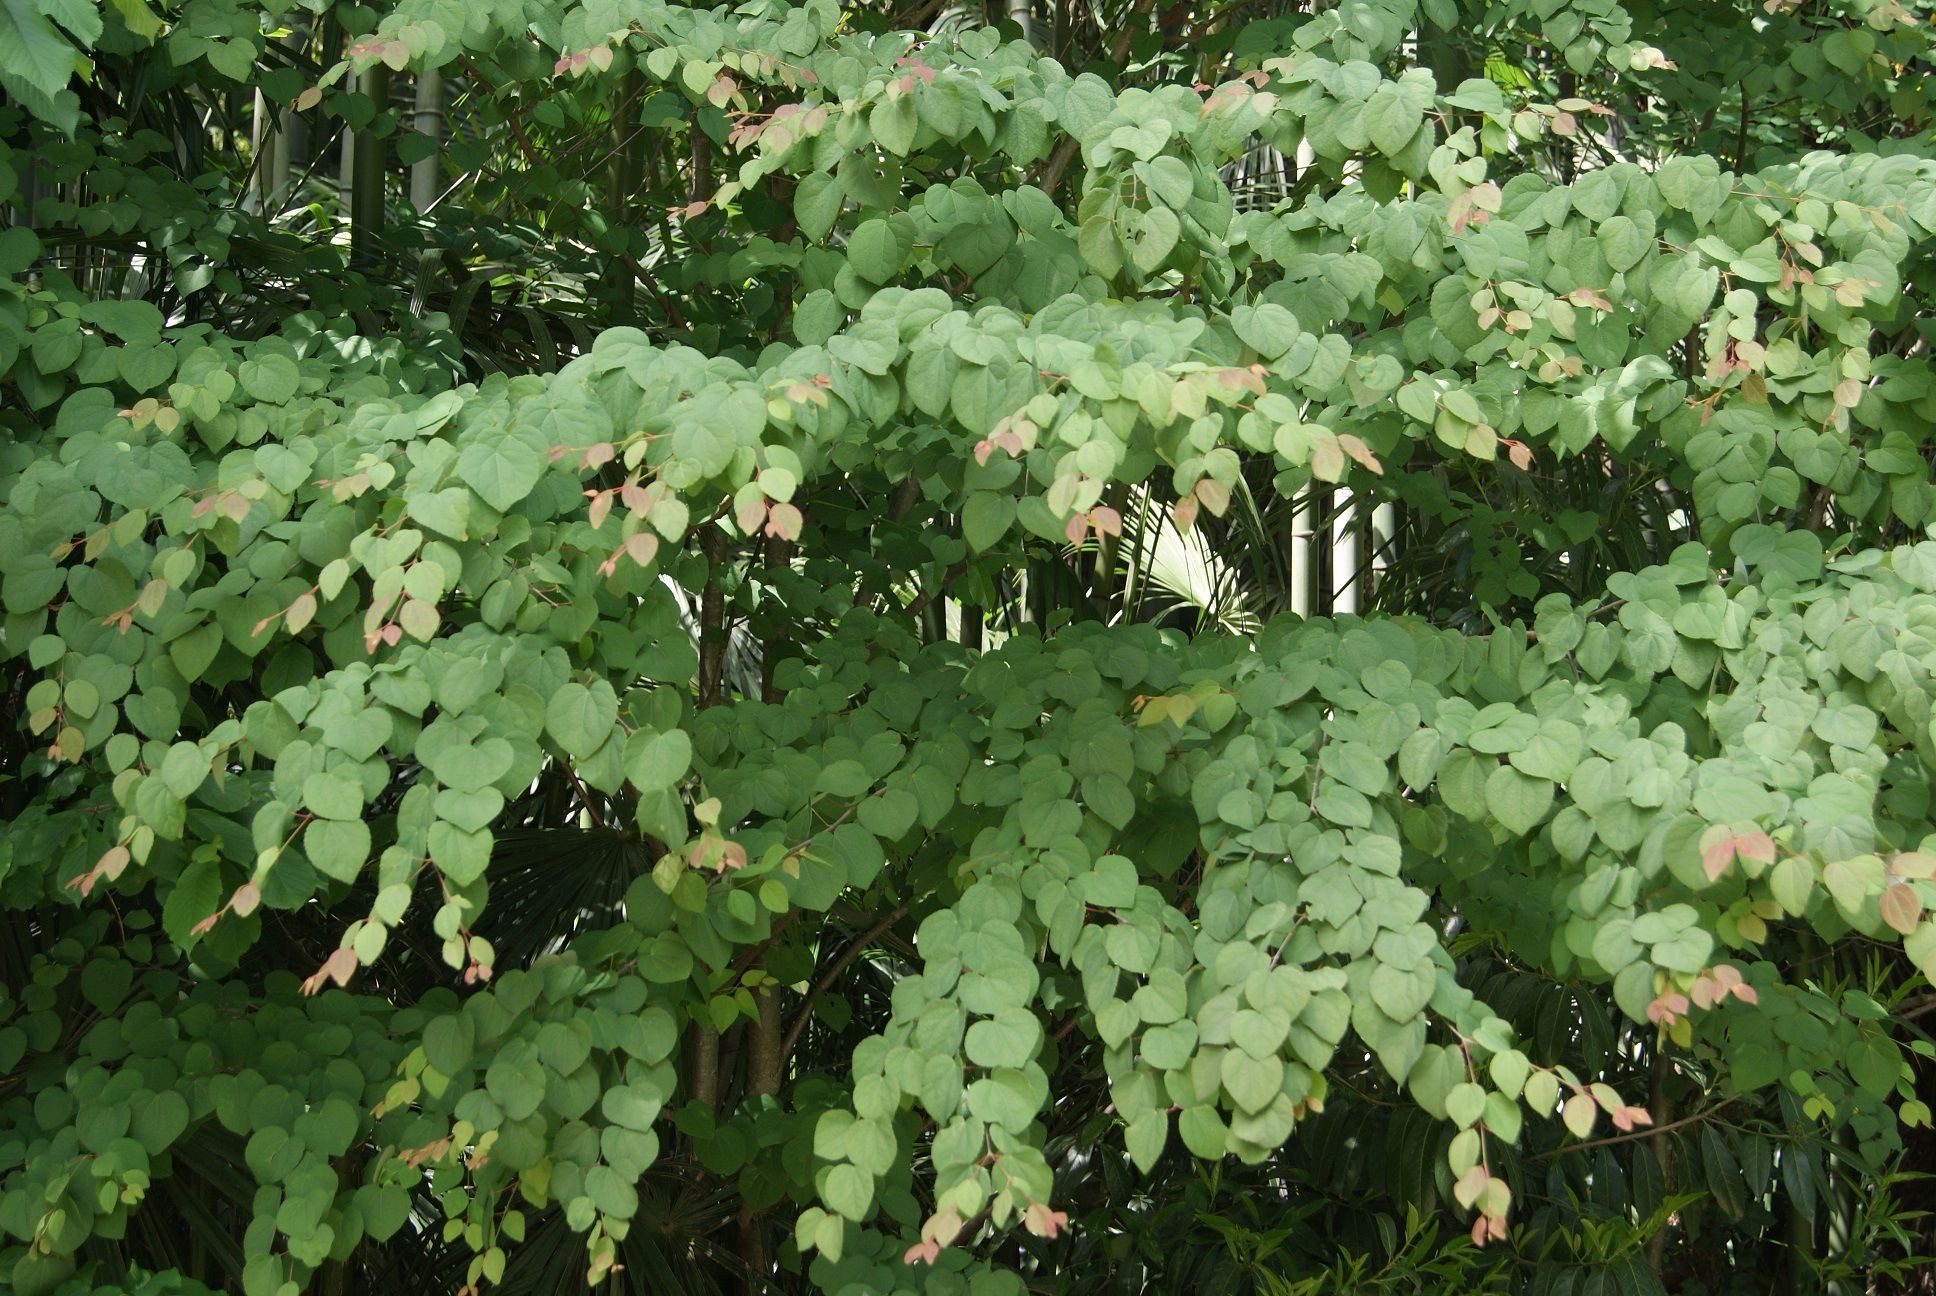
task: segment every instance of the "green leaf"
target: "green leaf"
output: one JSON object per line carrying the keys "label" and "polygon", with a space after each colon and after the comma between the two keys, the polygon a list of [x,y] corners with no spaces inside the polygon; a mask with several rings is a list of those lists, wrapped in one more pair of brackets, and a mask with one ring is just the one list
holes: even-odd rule
{"label": "green leaf", "polygon": [[1261,1111],[1277,1097],[1282,1086],[1284,1070],[1282,1061],[1274,1056],[1258,1058],[1241,1049],[1232,1049],[1224,1051],[1220,1066],[1220,1078],[1223,1087],[1239,1110],[1246,1112]]}
{"label": "green leaf", "polygon": [[1003,538],[1015,521],[1017,505],[1016,498],[1005,493],[990,491],[976,491],[969,495],[962,511],[962,535],[975,552],[985,552]]}
{"label": "green leaf", "polygon": [[464,445],[457,459],[457,470],[462,481],[490,506],[502,512],[512,510],[531,493],[546,470],[546,447],[533,430],[515,425],[509,428],[482,429]]}
{"label": "green leaf", "polygon": [[1152,1110],[1142,1113],[1125,1128],[1125,1144],[1132,1161],[1145,1174],[1150,1173],[1161,1156],[1169,1135],[1169,1120],[1166,1111]]}
{"label": "green leaf", "polygon": [[173,1144],[187,1128],[190,1114],[187,1102],[178,1092],[164,1091],[147,1096],[131,1106],[130,1134],[150,1156],[157,1156]]}
{"label": "green leaf", "polygon": [[1154,272],[1167,260],[1179,241],[1181,227],[1178,217],[1166,208],[1157,207],[1143,212],[1135,224],[1130,242],[1130,260],[1137,269],[1146,275]]}
{"label": "green leaf", "polygon": [[1486,779],[1485,798],[1488,811],[1499,824],[1516,835],[1525,835],[1542,821],[1554,801],[1554,784],[1542,778],[1535,778],[1507,764],[1496,768]]}
{"label": "green leaf", "polygon": [[983,1067],[1022,1067],[1032,1060],[1043,1036],[1039,1021],[1030,1013],[1006,1012],[974,1022],[967,1030],[965,1049],[969,1061]]}
{"label": "green leaf", "polygon": [[1397,157],[1408,146],[1423,124],[1423,113],[1411,102],[1396,82],[1385,82],[1380,85],[1365,103],[1363,110],[1363,126],[1372,144],[1388,157]]}
{"label": "green leaf", "polygon": [[817,242],[825,238],[839,214],[844,198],[842,188],[835,176],[824,172],[816,172],[801,178],[794,191],[794,210],[799,229],[806,239]]}
{"label": "green leaf", "polygon": [[910,244],[896,224],[888,219],[878,217],[861,223],[850,237],[848,247],[848,262],[855,274],[872,283],[885,283],[899,275],[906,263]]}
{"label": "green leaf", "polygon": [[427,1063],[445,1077],[453,1077],[461,1073],[471,1060],[473,1043],[473,1026],[470,1018],[462,1014],[451,1014],[432,1019],[424,1029],[423,1046]]}
{"label": "green leaf", "polygon": [[906,156],[912,148],[918,124],[918,116],[913,100],[905,95],[896,98],[886,98],[876,104],[868,120],[873,137],[887,152],[896,156]]}
{"label": "green leaf", "polygon": [[294,359],[269,351],[243,361],[239,366],[238,379],[244,390],[255,400],[271,404],[284,404],[293,398],[299,388],[300,372]]}
{"label": "green leaf", "polygon": [[872,1206],[874,1187],[872,1179],[863,1171],[852,1165],[837,1165],[827,1172],[822,1189],[822,1198],[830,1211],[851,1220],[861,1220],[867,1217]]}
{"label": "green leaf", "polygon": [[359,820],[364,812],[362,790],[350,780],[334,774],[320,772],[310,776],[303,783],[303,803],[312,812],[323,819],[342,820]]}
{"label": "green leaf", "polygon": [[184,948],[194,945],[198,938],[193,929],[212,914],[221,902],[221,882],[219,868],[213,860],[203,859],[190,864],[182,873],[170,890],[163,908],[162,921],[163,929],[175,944]]}
{"label": "green leaf", "polygon": [[513,1039],[503,1046],[492,1060],[485,1073],[485,1088],[510,1120],[521,1120],[535,1112],[544,1095],[545,1081],[535,1047],[525,1039]]}
{"label": "green leaf", "polygon": [[1178,1117],[1178,1132],[1191,1154],[1204,1160],[1217,1160],[1224,1156],[1229,1129],[1213,1107],[1198,1105],[1185,1107]]}
{"label": "green leaf", "polygon": [[82,63],[79,53],[48,21],[41,6],[30,0],[0,0],[0,83],[17,93],[26,89],[25,102],[66,131],[74,129],[75,115],[73,108],[56,108],[54,97],[65,88]]}
{"label": "green leaf", "polygon": [[913,793],[903,789],[890,787],[862,801],[857,810],[856,817],[861,826],[874,836],[885,841],[899,840],[912,828],[919,813],[919,800]]}
{"label": "green leaf", "polygon": [[354,881],[371,853],[371,835],[368,824],[359,818],[352,817],[341,820],[318,819],[311,821],[302,838],[304,854],[315,868],[326,876],[342,882]]}
{"label": "green leaf", "polygon": [[628,738],[625,750],[625,770],[627,779],[642,792],[670,789],[684,776],[690,766],[692,751],[690,738],[681,730],[657,732],[640,728]]}
{"label": "green leaf", "polygon": [[610,683],[599,678],[589,687],[574,681],[565,683],[553,693],[546,706],[546,729],[569,755],[581,759],[589,756],[604,744],[617,725],[618,698]]}

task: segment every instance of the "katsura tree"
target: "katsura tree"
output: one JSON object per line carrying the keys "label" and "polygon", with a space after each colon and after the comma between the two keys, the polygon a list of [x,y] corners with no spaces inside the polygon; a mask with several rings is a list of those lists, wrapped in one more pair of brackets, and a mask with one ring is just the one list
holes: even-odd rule
{"label": "katsura tree", "polygon": [[[1350,4],[1292,15],[1229,5],[1131,5],[1114,40],[1055,3],[919,31],[872,7],[401,0],[390,6],[0,0],[0,484],[0,809],[0,1230],[15,1291],[747,1290],[861,1293],[1854,1290],[1912,1270],[1920,1244],[1896,1196],[1906,1139],[1931,1123],[1916,1061],[1936,956],[1936,541],[1931,541],[1929,312],[1936,198],[1923,15],[1899,5]],[[1266,613],[1286,606],[1291,528],[1344,503],[1368,520],[1360,615],[1182,617],[1142,599],[1164,543],[1204,555]]]}

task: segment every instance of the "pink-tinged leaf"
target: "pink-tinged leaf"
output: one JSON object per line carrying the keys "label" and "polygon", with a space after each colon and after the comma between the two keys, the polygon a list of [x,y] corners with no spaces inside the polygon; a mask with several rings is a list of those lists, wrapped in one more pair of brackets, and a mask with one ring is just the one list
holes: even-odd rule
{"label": "pink-tinged leaf", "polygon": [[1764,865],[1768,865],[1774,862],[1776,851],[1775,844],[1768,834],[1759,830],[1754,830],[1747,833],[1735,835],[1734,848],[1737,855],[1741,858]]}
{"label": "pink-tinged leaf", "polygon": [[1312,475],[1322,481],[1339,482],[1344,478],[1346,458],[1335,437],[1325,437],[1317,442],[1311,451],[1310,464]]}
{"label": "pink-tinged leaf", "polygon": [[933,1264],[938,1257],[941,1248],[935,1241],[927,1240],[910,1246],[904,1253],[903,1262],[908,1265],[923,1264]]}
{"label": "pink-tinged leaf", "polygon": [[1230,487],[1223,483],[1212,478],[1203,478],[1196,483],[1193,489],[1194,497],[1214,516],[1222,516],[1227,511],[1231,497]]}
{"label": "pink-tinged leaf", "polygon": [[771,506],[768,511],[768,519],[763,533],[769,537],[776,537],[791,541],[797,540],[802,532],[804,521],[801,511],[791,503],[779,503]]}
{"label": "pink-tinged leaf", "polygon": [[203,935],[214,928],[222,915],[223,911],[219,910],[194,924],[191,928],[191,935]]}
{"label": "pink-tinged leaf", "polygon": [[261,895],[259,888],[254,882],[248,882],[237,888],[230,899],[228,907],[240,917],[247,917],[259,906]]}
{"label": "pink-tinged leaf", "polygon": [[326,981],[333,981],[340,987],[345,986],[358,967],[358,960],[353,950],[348,948],[339,948],[330,955],[319,969],[302,983],[302,994],[312,995],[321,990]]}
{"label": "pink-tinged leaf", "polygon": [[322,91],[320,87],[311,86],[304,89],[298,94],[293,102],[294,111],[303,112],[314,108],[322,100]]}
{"label": "pink-tinged leaf", "polygon": [[657,538],[648,532],[640,531],[627,538],[623,552],[641,567],[649,565],[656,555],[659,545]]}
{"label": "pink-tinged leaf", "polygon": [[1923,907],[1920,899],[1912,887],[1902,882],[1893,882],[1886,888],[1880,900],[1881,915],[1885,923],[1899,934],[1908,935],[1914,931],[1921,917]]}
{"label": "pink-tinged leaf", "polygon": [[1382,463],[1371,449],[1361,438],[1349,433],[1340,433],[1337,438],[1339,446],[1352,460],[1376,475],[1383,475]]}
{"label": "pink-tinged leaf", "polygon": [[649,510],[653,502],[653,495],[635,479],[628,479],[618,490],[619,495],[627,510],[634,513],[641,513]]}
{"label": "pink-tinged leaf", "polygon": [[1068,1217],[1065,1212],[1053,1210],[1043,1203],[1037,1202],[1031,1204],[1025,1214],[1025,1226],[1032,1235],[1053,1240],[1068,1224]]}
{"label": "pink-tinged leaf", "polygon": [[1503,441],[1507,448],[1509,460],[1521,471],[1530,471],[1533,464],[1533,454],[1531,448],[1523,442],[1508,439]]}
{"label": "pink-tinged leaf", "polygon": [[768,504],[763,497],[751,497],[737,507],[735,518],[741,533],[750,536],[759,531],[767,514]]}
{"label": "pink-tinged leaf", "polygon": [[1688,1016],[1688,998],[1673,989],[1648,1004],[1648,1021],[1664,1027],[1675,1025],[1675,1019]]}
{"label": "pink-tinged leaf", "polygon": [[1188,531],[1194,527],[1199,509],[1198,500],[1193,496],[1178,501],[1171,509],[1172,520],[1180,531]]}
{"label": "pink-tinged leaf", "polygon": [[402,627],[395,623],[385,624],[378,636],[385,645],[393,647],[399,643],[402,636]]}
{"label": "pink-tinged leaf", "polygon": [[601,441],[587,448],[580,459],[581,470],[594,470],[614,460],[616,456],[615,448],[610,441]]}
{"label": "pink-tinged leaf", "polygon": [[125,845],[118,844],[105,851],[96,866],[96,870],[106,877],[109,881],[117,880],[131,860],[131,853]]}
{"label": "pink-tinged leaf", "polygon": [[976,443],[973,453],[977,466],[985,466],[994,448],[992,439],[984,438]]}
{"label": "pink-tinged leaf", "polygon": [[1082,543],[1087,533],[1087,520],[1082,514],[1070,517],[1065,525],[1065,533],[1068,543],[1074,545]]}
{"label": "pink-tinged leaf", "polygon": [[1915,879],[1929,879],[1936,876],[1936,858],[1921,852],[1910,851],[1897,854],[1890,862],[1889,871],[1893,876]]}
{"label": "pink-tinged leaf", "polygon": [[294,600],[284,615],[284,623],[290,634],[299,633],[311,623],[317,611],[317,600],[314,593],[306,591]]}
{"label": "pink-tinged leaf", "polygon": [[1735,856],[1735,842],[1733,836],[1723,836],[1704,848],[1702,856],[1702,866],[1705,874],[1710,882],[1717,881],[1726,871]]}
{"label": "pink-tinged leaf", "polygon": [[608,491],[586,492],[591,501],[587,511],[588,522],[594,530],[600,528],[611,511],[614,499],[614,492]]}
{"label": "pink-tinged leaf", "polygon": [[1120,537],[1122,533],[1122,523],[1120,514],[1116,509],[1106,506],[1099,506],[1090,513],[1090,521],[1099,535],[1108,535]]}

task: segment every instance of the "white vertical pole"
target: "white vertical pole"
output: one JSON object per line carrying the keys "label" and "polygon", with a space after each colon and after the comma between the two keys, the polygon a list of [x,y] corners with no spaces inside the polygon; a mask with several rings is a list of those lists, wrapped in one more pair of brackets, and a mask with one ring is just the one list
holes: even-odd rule
{"label": "white vertical pole", "polygon": [[1312,616],[1313,554],[1313,512],[1317,506],[1315,490],[1307,490],[1301,501],[1293,501],[1293,515],[1290,556],[1291,610],[1300,617]]}
{"label": "white vertical pole", "polygon": [[1332,518],[1330,531],[1332,582],[1332,615],[1355,614],[1361,605],[1356,577],[1359,560],[1359,541],[1354,525],[1356,512],[1351,491],[1341,487],[1336,494],[1338,505]]}
{"label": "white vertical pole", "polygon": [[1374,554],[1368,579],[1372,587],[1366,591],[1368,597],[1378,584],[1389,567],[1392,559],[1391,545],[1396,529],[1396,509],[1393,503],[1386,501],[1378,504],[1373,508],[1371,516],[1371,538]]}

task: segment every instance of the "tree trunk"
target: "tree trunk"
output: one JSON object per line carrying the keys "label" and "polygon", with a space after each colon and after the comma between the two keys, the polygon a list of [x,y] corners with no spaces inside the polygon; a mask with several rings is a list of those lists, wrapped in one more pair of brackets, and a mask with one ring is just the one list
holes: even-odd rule
{"label": "tree trunk", "polygon": [[[750,1103],[779,1094],[783,1076],[782,1029],[779,987],[769,984],[758,991],[759,1018],[752,1024],[747,1059],[745,1100]],[[767,1290],[771,1266],[766,1252],[764,1229],[760,1214],[744,1204],[738,1214],[739,1251],[745,1274],[746,1296],[757,1296]]]}

